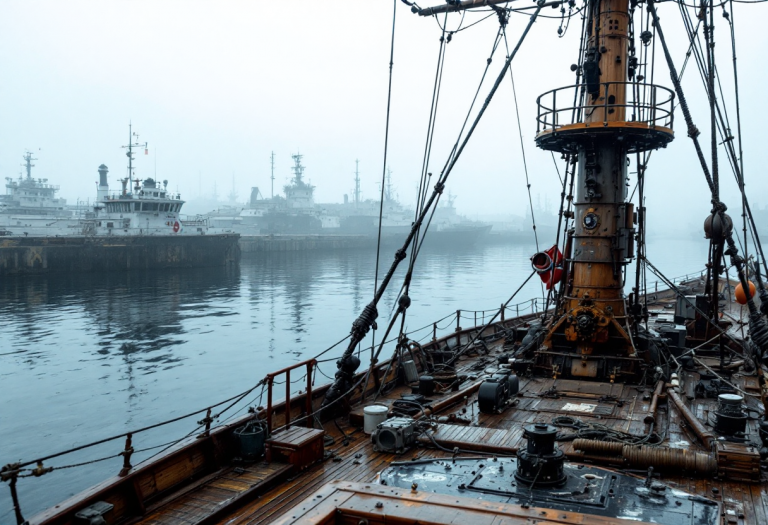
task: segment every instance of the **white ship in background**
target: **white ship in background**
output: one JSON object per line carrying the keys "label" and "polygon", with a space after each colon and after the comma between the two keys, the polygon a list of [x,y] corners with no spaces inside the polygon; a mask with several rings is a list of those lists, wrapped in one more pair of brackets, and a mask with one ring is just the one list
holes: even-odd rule
{"label": "white ship in background", "polygon": [[78,221],[73,210],[68,207],[64,198],[56,197],[59,190],[59,185],[49,184],[47,178],[32,178],[33,161],[39,160],[28,150],[23,157],[26,176],[21,175],[17,178],[6,177],[6,195],[0,195],[0,235],[59,235],[77,232]]}
{"label": "white ship in background", "polygon": [[134,159],[134,148],[144,147],[146,153],[147,143],[142,144],[138,143],[138,135],[131,132],[129,127],[130,139],[128,145],[124,146],[128,160],[128,172],[126,177],[120,180],[122,187],[118,193],[110,193],[107,179],[108,167],[103,164],[99,167],[99,184],[97,194],[97,201],[90,216],[82,222],[82,233],[86,235],[107,236],[204,234],[207,229],[205,221],[189,221],[181,219],[180,212],[184,203],[179,194],[169,192],[167,188],[168,180],[162,181],[162,185],[152,178],[141,180],[135,176]]}

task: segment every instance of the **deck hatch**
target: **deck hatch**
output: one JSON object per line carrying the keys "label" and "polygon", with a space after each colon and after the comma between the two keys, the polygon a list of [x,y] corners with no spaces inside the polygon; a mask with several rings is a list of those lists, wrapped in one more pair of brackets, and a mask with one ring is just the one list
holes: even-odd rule
{"label": "deck hatch", "polygon": [[517,458],[490,458],[481,459],[464,458],[414,461],[393,463],[379,475],[380,484],[393,487],[445,494],[480,500],[554,509],[591,515],[670,525],[714,525],[720,523],[720,506],[717,502],[686,492],[672,488],[655,480],[651,481],[607,469],[571,463],[565,465],[566,481],[559,485],[537,488],[518,481],[514,476],[517,466]]}

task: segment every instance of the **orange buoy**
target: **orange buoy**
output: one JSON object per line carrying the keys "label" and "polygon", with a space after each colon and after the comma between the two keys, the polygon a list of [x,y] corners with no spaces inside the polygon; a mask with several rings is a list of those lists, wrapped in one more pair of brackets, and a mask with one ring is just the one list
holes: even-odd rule
{"label": "orange buoy", "polygon": [[[735,298],[737,303],[743,305],[747,303],[747,298],[745,294],[741,282],[735,287]],[[749,289],[749,298],[754,297],[756,289],[754,284],[750,281],[748,281]]]}

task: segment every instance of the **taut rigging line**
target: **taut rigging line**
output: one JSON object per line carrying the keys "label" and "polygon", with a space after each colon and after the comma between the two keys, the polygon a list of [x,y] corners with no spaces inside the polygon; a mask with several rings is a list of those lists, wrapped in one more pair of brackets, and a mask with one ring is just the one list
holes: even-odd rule
{"label": "taut rigging line", "polygon": [[[375,269],[374,278],[374,296],[376,291],[378,280],[378,273],[380,257],[382,222],[385,186],[385,180],[387,168],[387,159],[389,130],[391,103],[392,84],[394,49],[395,35],[395,27],[397,7],[397,0],[393,0],[393,14],[391,44],[389,67],[388,89],[386,118],[382,176],[380,201],[379,220]],[[376,343],[372,342],[372,349]]]}
{"label": "taut rigging line", "polygon": [[327,391],[322,407],[329,405],[349,392],[353,376],[360,364],[360,360],[353,355],[354,350],[358,343],[363,339],[374,324],[377,317],[377,305],[393,276],[400,262],[406,258],[406,252],[430,208],[445,188],[445,183],[456,163],[503,80],[513,60],[537,18],[545,0],[539,0],[537,6],[512,53],[508,57],[498,76],[461,145],[451,159],[448,165],[441,174],[432,194],[412,227],[401,248],[396,251],[394,260],[376,292],[372,301],[364,309],[360,316],[353,322],[349,345],[337,363],[338,370],[335,377],[335,381]]}
{"label": "taut rigging line", "polygon": [[[734,68],[734,85],[736,100],[737,123],[739,143],[739,154],[737,155],[730,132],[730,126],[728,122],[727,107],[721,111],[720,104],[715,100],[718,118],[718,130],[738,186],[742,196],[742,215],[752,237],[758,254],[763,263],[763,267],[768,267],[762,246],[744,187],[743,162],[741,142],[740,117],[740,108],[735,57],[735,37],[731,23],[731,37],[733,50]],[[688,54],[693,53],[703,82],[706,84],[708,79],[708,73],[704,63],[703,53],[700,48],[701,44],[697,45],[697,33],[701,20],[694,29],[689,17],[683,8],[684,4],[680,3],[681,14],[691,43]],[[745,231],[744,242],[745,259],[746,257],[747,237]],[[722,95],[722,87],[719,80],[719,76],[715,77]],[[718,68],[714,65],[715,74]],[[709,96],[709,87],[707,91]],[[730,21],[730,17],[726,17]]]}
{"label": "taut rigging line", "polygon": [[[692,120],[672,58],[661,27],[654,0],[648,0],[648,9],[652,16],[665,56],[669,69],[671,78],[688,126],[689,135],[695,144],[703,172],[711,191],[713,208],[712,215],[713,232],[718,229],[715,225],[717,215],[722,226],[718,236],[723,237],[728,246],[724,253],[730,256],[732,264],[736,269],[741,284],[744,290],[749,290],[744,259],[738,254],[738,250],[733,239],[732,231],[726,226],[725,205],[720,201],[717,185],[711,176],[697,138],[699,133]],[[750,333],[754,350],[763,360],[768,359],[768,327],[764,318],[755,305],[753,297],[747,293],[747,305],[750,313],[749,318]],[[710,92],[710,97],[714,97],[714,93]]]}

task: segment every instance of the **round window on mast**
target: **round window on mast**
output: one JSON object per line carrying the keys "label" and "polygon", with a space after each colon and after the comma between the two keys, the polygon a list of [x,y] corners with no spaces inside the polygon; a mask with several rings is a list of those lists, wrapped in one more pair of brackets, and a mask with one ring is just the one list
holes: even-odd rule
{"label": "round window on mast", "polygon": [[599,223],[599,216],[595,213],[593,211],[589,211],[583,218],[583,224],[586,230],[593,230],[598,227]]}

